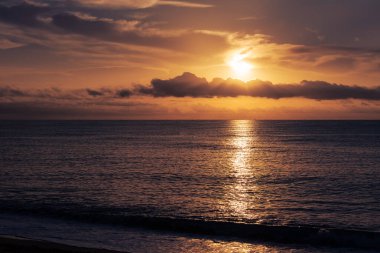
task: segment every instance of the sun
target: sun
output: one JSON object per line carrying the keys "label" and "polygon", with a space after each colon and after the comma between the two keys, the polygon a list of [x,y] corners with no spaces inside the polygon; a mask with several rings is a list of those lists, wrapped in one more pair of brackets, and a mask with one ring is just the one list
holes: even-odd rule
{"label": "sun", "polygon": [[230,58],[228,61],[228,65],[231,69],[233,74],[233,77],[236,78],[243,80],[243,81],[246,80],[250,77],[253,67],[254,66],[247,61],[246,62],[246,58],[249,57],[249,53],[244,53],[238,52],[240,53],[234,53]]}

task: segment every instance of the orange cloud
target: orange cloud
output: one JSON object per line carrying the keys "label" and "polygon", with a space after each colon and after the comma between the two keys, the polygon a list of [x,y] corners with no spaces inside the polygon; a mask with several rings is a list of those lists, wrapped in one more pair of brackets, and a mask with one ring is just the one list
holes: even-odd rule
{"label": "orange cloud", "polygon": [[99,8],[135,8],[137,9],[142,8],[146,8],[151,7],[157,5],[167,5],[179,7],[196,8],[205,8],[212,7],[212,5],[189,2],[181,1],[158,0],[77,0],[75,1],[85,6]]}

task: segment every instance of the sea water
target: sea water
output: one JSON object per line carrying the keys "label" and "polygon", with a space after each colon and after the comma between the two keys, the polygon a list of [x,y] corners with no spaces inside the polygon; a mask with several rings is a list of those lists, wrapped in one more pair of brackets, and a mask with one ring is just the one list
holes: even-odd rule
{"label": "sea water", "polygon": [[[132,249],[136,252],[150,252],[161,249],[163,253],[180,248],[184,251],[202,251],[237,252],[241,249],[260,251],[280,250],[308,247],[328,246],[332,252],[338,247],[372,248],[379,241],[380,220],[380,121],[1,121],[0,129],[0,233],[5,234],[52,239],[122,250]],[[300,243],[304,246],[285,246],[288,243]],[[309,247],[305,252],[313,251]]]}

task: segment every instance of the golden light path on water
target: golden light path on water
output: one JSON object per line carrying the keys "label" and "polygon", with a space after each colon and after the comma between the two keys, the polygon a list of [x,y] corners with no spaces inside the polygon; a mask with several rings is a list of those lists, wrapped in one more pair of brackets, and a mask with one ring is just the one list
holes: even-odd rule
{"label": "golden light path on water", "polygon": [[249,179],[252,172],[249,165],[251,161],[252,155],[252,144],[255,140],[255,136],[253,135],[254,125],[254,121],[244,120],[237,121],[231,121],[231,128],[232,136],[230,145],[231,145],[234,151],[231,159],[232,169],[232,173],[235,177],[235,181],[230,190],[229,203],[230,207],[235,215],[239,217],[244,217],[247,213],[249,196],[248,191],[254,190],[254,185],[249,185]]}

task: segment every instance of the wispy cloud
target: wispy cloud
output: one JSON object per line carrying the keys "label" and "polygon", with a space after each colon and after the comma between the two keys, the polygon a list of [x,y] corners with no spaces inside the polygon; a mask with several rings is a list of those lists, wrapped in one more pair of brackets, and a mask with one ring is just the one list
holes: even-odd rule
{"label": "wispy cloud", "polygon": [[51,88],[41,89],[21,89],[16,87],[6,86],[0,86],[0,99],[12,99],[19,98],[26,99],[24,98],[41,99],[68,100],[78,100],[89,99],[100,98],[104,99],[127,98],[132,95],[132,91],[126,88],[116,89],[107,88],[95,89],[89,88],[85,89],[63,90],[55,87]]}
{"label": "wispy cloud", "polygon": [[197,3],[186,1],[180,1],[158,0],[76,0],[76,2],[80,4],[88,7],[101,8],[135,8],[137,9],[142,8],[146,8],[151,7],[157,5],[166,5],[178,7],[193,8],[205,8],[212,7],[212,5],[206,4]]}
{"label": "wispy cloud", "polygon": [[16,42],[11,41],[7,39],[0,39],[0,49],[6,49],[17,48],[23,46],[24,44]]}
{"label": "wispy cloud", "polygon": [[196,8],[209,8],[213,7],[213,5],[207,4],[198,3],[182,1],[176,1],[162,0],[157,2],[158,5],[166,5],[179,7]]}
{"label": "wispy cloud", "polygon": [[[60,34],[65,33],[82,35],[100,40],[148,47],[163,48],[168,50],[195,53],[199,54],[220,52],[228,48],[229,46],[226,38],[222,36],[214,34],[207,34],[185,29],[175,30],[163,30],[152,27],[149,22],[143,24],[141,20],[131,19],[117,19],[100,17],[77,11],[57,11],[51,12],[52,7],[37,5],[25,2],[18,5],[10,6],[0,5],[0,21],[15,25],[22,27],[37,28],[51,34]],[[111,1],[95,1],[89,0],[89,3],[100,4],[107,4]],[[126,4],[143,3],[139,1],[126,1]],[[169,4],[174,6],[177,2],[164,2],[158,4]],[[178,2],[181,5],[187,5],[190,3],[184,2]],[[114,5],[119,1],[112,1]]]}
{"label": "wispy cloud", "polygon": [[74,0],[78,3],[85,6],[99,8],[145,8],[150,7],[156,4],[158,0]]}

